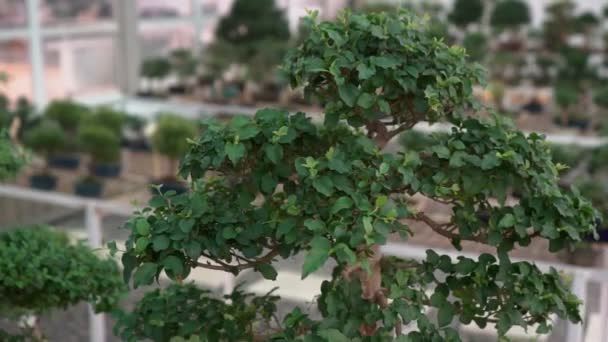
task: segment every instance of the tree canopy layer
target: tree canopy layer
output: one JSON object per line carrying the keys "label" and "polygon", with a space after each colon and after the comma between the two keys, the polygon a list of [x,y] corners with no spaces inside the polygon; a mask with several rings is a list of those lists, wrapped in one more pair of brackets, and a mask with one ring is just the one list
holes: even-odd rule
{"label": "tree canopy layer", "polygon": [[[403,11],[386,14],[344,14],[335,22],[317,23],[314,15],[309,19],[310,35],[298,49],[291,52],[283,67],[294,86],[300,86],[324,103],[325,124],[316,126],[304,113],[291,114],[275,109],[262,109],[252,117],[236,117],[226,125],[213,120],[205,122],[202,135],[191,141],[179,168],[182,176],[191,180],[191,191],[179,195],[169,192],[154,197],[147,206],[124,225],[131,234],[122,257],[125,276],[136,287],[152,283],[163,272],[181,284],[195,267],[237,273],[252,269],[268,280],[276,280],[275,261],[303,253],[302,278],[316,272],[332,258],[336,265],[331,280],[323,282],[317,304],[322,319],[314,320],[297,308],[281,319],[271,319],[277,299],[271,294],[260,297],[242,295],[239,289],[227,303],[205,298],[207,294],[191,288],[160,290],[148,295],[133,312],[125,315],[122,336],[130,340],[180,338],[188,340],[363,341],[460,341],[457,331],[449,326],[454,320],[483,327],[494,322],[501,337],[512,327],[537,325],[539,334],[549,332],[551,314],[580,323],[579,300],[571,294],[555,270],[545,274],[531,262],[513,262],[508,255],[516,246],[526,246],[534,239],[547,239],[555,252],[594,233],[598,213],[575,191],[558,186],[558,173],[564,166],[552,162],[548,145],[540,134],[525,135],[500,116],[483,119],[468,114],[479,107],[473,96],[472,86],[484,80],[483,70],[467,61],[466,51],[429,36],[425,23]],[[475,259],[461,257],[454,259],[430,250],[421,262],[382,256],[380,249],[394,234],[406,239],[412,234],[407,222],[416,222],[451,240],[457,250],[463,240],[494,246],[496,255],[484,254]],[[383,149],[389,140],[422,121],[451,123],[453,127],[448,134],[435,136],[421,149],[387,153]],[[432,213],[418,211],[411,205],[414,194],[445,205],[451,215],[441,221]],[[242,336],[212,320],[202,325],[200,317],[208,309],[236,323]],[[183,320],[165,314],[178,305],[189,313]],[[437,320],[426,315],[429,306],[438,310]],[[402,324],[414,323],[414,332],[403,333]],[[517,192],[519,200],[506,200]]]}

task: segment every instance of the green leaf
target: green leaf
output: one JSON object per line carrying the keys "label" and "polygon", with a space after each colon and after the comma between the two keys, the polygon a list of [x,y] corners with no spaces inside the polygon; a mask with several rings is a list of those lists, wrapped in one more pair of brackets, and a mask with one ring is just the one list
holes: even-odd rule
{"label": "green leaf", "polygon": [[357,262],[357,257],[354,251],[347,245],[343,243],[338,243],[334,248],[335,253],[337,257],[340,262],[345,262],[351,264],[353,264]]}
{"label": "green leaf", "polygon": [[314,232],[318,232],[325,229],[325,224],[323,221],[314,219],[308,219],[304,221],[304,226],[308,229]]}
{"label": "green leaf", "polygon": [[372,57],[371,59],[373,63],[377,66],[385,69],[392,68],[401,64],[399,60],[397,58],[393,57],[386,56],[383,56],[379,57]]}
{"label": "green leaf", "polygon": [[266,157],[275,164],[279,163],[283,157],[283,149],[281,145],[275,144],[271,144],[269,145],[265,145],[264,150]]}
{"label": "green leaf", "polygon": [[439,308],[438,313],[437,320],[438,318],[438,326],[440,327],[444,327],[448,325],[452,322],[455,312],[452,304],[448,302],[446,302]]}
{"label": "green leaf", "polygon": [[347,106],[352,107],[354,106],[358,93],[359,92],[356,86],[352,84],[348,83],[343,85],[339,86],[338,90],[340,98],[342,99]]}
{"label": "green leaf", "polygon": [[144,218],[137,220],[136,225],[136,230],[139,235],[147,236],[150,232],[150,226],[146,219],[142,219]]}
{"label": "green leaf", "polygon": [[510,213],[507,213],[506,215],[502,217],[498,224],[499,228],[507,228],[512,227],[515,225],[516,221],[515,217]]}
{"label": "green leaf", "polygon": [[359,79],[364,80],[368,79],[369,78],[375,74],[375,68],[371,67],[364,63],[359,63],[361,64],[358,64],[357,68]]}
{"label": "green leaf", "polygon": [[459,262],[455,265],[454,270],[458,273],[464,275],[470,274],[477,266],[477,265],[473,260],[466,258],[461,258]]}
{"label": "green leaf", "polygon": [[320,336],[329,342],[348,342],[352,341],[348,338],[346,336],[336,329],[328,329],[326,330],[322,330],[318,332],[319,337]]}
{"label": "green leaf", "polygon": [[451,154],[450,150],[445,146],[441,145],[435,145],[437,146],[433,146],[431,149],[439,158],[444,159],[449,159]]}
{"label": "green leaf", "polygon": [[159,235],[155,237],[154,237],[152,241],[153,246],[153,250],[157,252],[160,251],[164,250],[168,248],[170,244],[170,239],[165,235]]}
{"label": "green leaf", "polygon": [[302,271],[302,279],[306,278],[309,274],[315,271],[324,265],[329,256],[331,244],[329,240],[324,237],[320,236],[315,236],[312,240],[310,244],[311,248],[305,258]]}
{"label": "green leaf", "polygon": [[363,217],[362,222],[363,220],[363,225],[366,233],[370,235],[373,231],[372,218],[368,216],[365,217]]}
{"label": "green leaf", "polygon": [[170,255],[163,260],[163,265],[166,271],[167,271],[172,274],[170,275],[176,277],[180,277],[184,275],[185,271],[185,267],[183,261],[179,257],[172,255]]}
{"label": "green leaf", "polygon": [[235,143],[227,143],[225,147],[225,150],[228,157],[233,164],[234,165],[236,165],[241,158],[245,155],[246,151],[245,146],[241,143],[233,144]]}
{"label": "green leaf", "polygon": [[158,269],[157,265],[153,263],[147,262],[138,267],[133,275],[133,279],[134,279],[133,283],[135,288],[141,285],[151,284],[156,274]]}
{"label": "green leaf", "polygon": [[265,279],[272,280],[276,280],[278,274],[275,268],[269,264],[263,263],[256,266],[257,271],[259,271]]}
{"label": "green leaf", "polygon": [[344,209],[348,209],[352,207],[353,203],[352,199],[348,197],[344,196],[338,198],[331,208],[331,213],[332,215]]}
{"label": "green leaf", "polygon": [[193,219],[184,219],[179,222],[179,226],[181,231],[185,233],[189,233],[192,229],[195,223],[195,220]]}
{"label": "green leaf", "polygon": [[357,101],[357,105],[363,108],[367,109],[372,108],[375,102],[376,97],[368,93],[362,93],[359,97]]}
{"label": "green leaf", "polygon": [[489,153],[484,156],[482,160],[481,167],[484,170],[488,170],[497,167],[500,163],[500,159],[493,153]]}
{"label": "green leaf", "polygon": [[150,242],[151,241],[146,237],[141,237],[136,240],[135,248],[136,252],[141,252],[145,251]]}
{"label": "green leaf", "polygon": [[328,197],[330,197],[333,193],[333,184],[330,177],[326,176],[322,176],[315,179],[314,179],[312,184],[315,189],[322,194]]}
{"label": "green leaf", "polygon": [[196,260],[201,256],[202,250],[201,244],[194,240],[191,240],[187,242],[185,246],[185,250],[187,254],[191,259]]}

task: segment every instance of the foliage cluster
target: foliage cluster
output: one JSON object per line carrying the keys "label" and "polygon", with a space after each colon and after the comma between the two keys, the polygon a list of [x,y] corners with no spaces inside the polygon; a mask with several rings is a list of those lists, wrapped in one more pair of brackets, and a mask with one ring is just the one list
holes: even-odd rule
{"label": "foliage cluster", "polygon": [[[552,163],[550,148],[541,135],[520,133],[506,119],[496,116],[486,119],[465,115],[478,107],[472,95],[472,86],[484,78],[481,69],[468,63],[464,49],[448,46],[429,35],[424,23],[404,11],[376,14],[344,14],[335,22],[317,23],[314,16],[309,19],[310,37],[287,57],[284,68],[294,86],[302,86],[325,103],[325,124],[317,127],[302,113],[294,114],[272,109],[259,110],[253,117],[236,117],[226,125],[212,120],[204,123],[202,136],[189,141],[179,172],[190,181],[190,191],[179,195],[172,192],[157,195],[123,227],[130,232],[122,258],[125,278],[136,287],[153,283],[163,272],[179,284],[185,280],[194,268],[220,270],[238,275],[245,270],[254,270],[270,281],[276,279],[275,260],[303,253],[302,278],[316,272],[332,258],[336,265],[331,280],[323,283],[317,305],[323,319],[315,320],[296,308],[262,334],[251,327],[252,315],[235,316],[234,307],[243,315],[255,300],[223,304],[190,287],[174,287],[152,293],[118,324],[121,335],[134,340],[142,338],[210,339],[213,333],[242,334],[237,340],[351,341],[460,341],[458,333],[449,326],[454,320],[483,327],[494,322],[501,338],[514,326],[538,326],[538,333],[549,332],[551,314],[580,323],[579,300],[570,293],[555,270],[545,273],[529,262],[513,262],[508,255],[516,246],[527,246],[535,238],[547,239],[553,253],[594,233],[598,214],[578,192],[557,185],[563,166]],[[407,222],[418,222],[450,240],[458,250],[462,241],[473,241],[495,247],[496,255],[482,254],[477,260],[461,257],[455,259],[429,251],[421,263],[381,255],[380,247],[394,234],[406,239],[411,233]],[[383,151],[388,141],[422,121],[450,123],[453,127],[447,134],[432,137],[428,145],[391,154]],[[180,309],[179,317],[199,317],[208,308],[219,316],[237,318],[238,332],[225,331],[215,319],[203,326],[200,319],[178,322],[164,313]],[[411,207],[410,200],[415,195],[448,205],[451,216],[443,220]],[[415,331],[402,335],[402,324],[415,323]],[[437,309],[437,320],[425,315],[428,307]],[[264,305],[262,323],[275,309]],[[512,192],[518,193],[519,201],[506,201]]]}

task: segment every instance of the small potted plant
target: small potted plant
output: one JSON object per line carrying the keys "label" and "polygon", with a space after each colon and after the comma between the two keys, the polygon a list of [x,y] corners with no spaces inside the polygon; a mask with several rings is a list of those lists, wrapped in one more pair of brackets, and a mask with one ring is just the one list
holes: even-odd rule
{"label": "small potted plant", "polygon": [[40,172],[33,174],[30,178],[30,187],[42,190],[55,190],[58,179],[50,172],[49,162],[58,152],[63,150],[66,141],[64,132],[58,123],[47,119],[42,121],[35,127],[25,132],[24,139],[25,145],[39,155],[44,158],[44,167]]}
{"label": "small potted plant", "polygon": [[151,150],[151,145],[148,139],[145,134],[144,129],[146,126],[146,120],[140,117],[129,115],[126,118],[125,127],[122,138],[121,145],[133,151],[144,151],[146,152]]}
{"label": "small potted plant", "polygon": [[168,58],[161,57],[157,57],[144,60],[141,67],[141,72],[142,82],[140,91],[138,93],[139,96],[148,97],[164,97],[166,94],[166,86],[165,82],[171,71],[171,64]]}
{"label": "small potted plant", "polygon": [[180,49],[173,51],[170,57],[171,67],[178,79],[176,84],[169,87],[169,91],[171,94],[182,95],[187,93],[192,89],[191,86],[194,82],[196,75],[198,63],[195,57],[193,56],[191,51],[186,49]]}
{"label": "small potted plant", "polygon": [[165,191],[174,190],[179,193],[184,193],[187,189],[183,183],[176,177],[179,159],[184,155],[188,148],[188,144],[187,139],[194,137],[197,131],[196,125],[192,122],[180,116],[172,114],[164,114],[159,117],[156,129],[152,137],[153,148],[157,152],[167,157],[169,160],[170,171],[160,179],[152,183],[161,185],[161,191]]}
{"label": "small potted plant", "polygon": [[82,148],[90,157],[89,171],[88,175],[82,178],[76,183],[75,188],[76,194],[86,197],[100,197],[103,190],[103,183],[96,177],[117,177],[120,173],[121,169],[120,162],[120,138],[109,128],[97,125],[85,125],[79,129],[78,139]]}
{"label": "small potted plant", "polygon": [[78,149],[76,139],[77,130],[82,120],[89,115],[89,111],[87,107],[81,105],[69,100],[58,100],[50,103],[43,114],[47,118],[56,121],[63,130],[66,136],[66,142],[63,149],[49,158],[49,164],[51,167],[74,170],[78,168],[80,163],[80,157],[77,153]]}

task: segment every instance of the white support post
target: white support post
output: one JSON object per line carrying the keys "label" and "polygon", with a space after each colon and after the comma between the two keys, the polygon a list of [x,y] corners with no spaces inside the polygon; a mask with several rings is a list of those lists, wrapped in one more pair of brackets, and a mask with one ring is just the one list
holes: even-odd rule
{"label": "white support post", "polygon": [[33,94],[33,102],[38,110],[42,109],[46,105],[47,99],[45,80],[43,45],[40,24],[40,13],[39,9],[40,5],[40,0],[27,0],[28,25],[29,45],[29,54],[31,67]]}
{"label": "white support post", "polygon": [[583,325],[586,319],[586,309],[585,302],[587,299],[587,287],[588,279],[586,273],[582,272],[581,273],[575,272],[573,275],[572,293],[583,301],[579,309],[580,310],[583,321],[582,323],[575,323],[567,322],[567,337],[566,341],[571,342],[584,342],[584,332]]}
{"label": "white support post", "polygon": [[[608,282],[602,282],[601,286],[600,305],[599,312],[600,318],[600,322],[604,322],[601,325],[601,341],[608,341]],[[604,269],[608,268],[608,248],[602,245],[603,265]]]}
{"label": "white support post", "polygon": [[[95,207],[94,203],[87,203],[85,210],[85,217],[86,229],[88,236],[90,247],[94,249],[101,248],[103,243],[102,226],[102,214],[99,209]],[[89,305],[89,330],[90,342],[106,342],[106,336],[105,315],[95,313],[91,305]]]}
{"label": "white support post", "polygon": [[199,56],[202,52],[202,36],[204,20],[203,16],[202,5],[202,1],[198,0],[191,0],[192,16],[193,23],[194,27],[194,44],[193,48],[195,56]]}
{"label": "white support post", "polygon": [[224,275],[224,281],[222,290],[224,295],[228,295],[232,293],[234,291],[235,285],[235,278],[236,278],[233,274],[229,272],[225,272]]}

